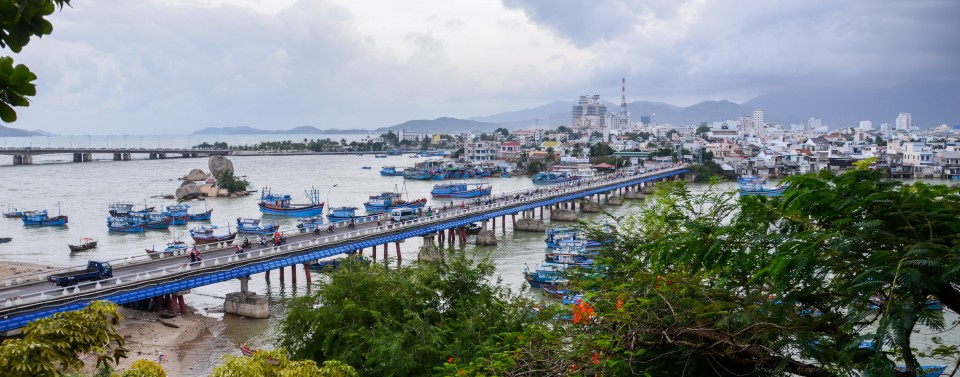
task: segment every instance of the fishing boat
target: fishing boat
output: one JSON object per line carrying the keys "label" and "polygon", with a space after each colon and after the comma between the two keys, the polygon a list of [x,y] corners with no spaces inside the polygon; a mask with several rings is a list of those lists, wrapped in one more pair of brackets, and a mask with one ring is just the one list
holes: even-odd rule
{"label": "fishing boat", "polygon": [[269,188],[263,188],[261,191],[261,197],[258,205],[261,212],[265,214],[289,216],[314,216],[322,214],[324,203],[319,201],[319,191],[314,188],[306,192],[307,196],[310,201],[310,204],[291,204],[292,199],[290,195],[282,194],[272,194]]}
{"label": "fishing boat", "polygon": [[898,366],[894,367],[894,374],[897,376],[909,376],[930,377],[934,377],[941,376],[947,367],[946,365],[930,365],[928,366],[920,366],[918,371],[912,372],[914,373],[909,372],[906,366]]}
{"label": "fishing boat", "polygon": [[[130,213],[134,211],[135,204],[130,202],[113,202],[108,205],[108,212],[110,216],[117,217],[124,217],[130,215]],[[153,208],[145,208],[144,211],[149,211],[153,210]]]}
{"label": "fishing boat", "polygon": [[778,186],[774,188],[766,188],[762,186],[767,182],[765,178],[753,176],[744,176],[739,178],[738,182],[739,184],[739,194],[741,197],[746,196],[760,196],[777,197],[782,196],[787,186]]}
{"label": "fishing boat", "polygon": [[166,206],[166,210],[161,213],[170,218],[173,225],[185,225],[187,221],[188,215],[188,211],[191,205],[184,203],[178,203]]}
{"label": "fishing boat", "polygon": [[468,235],[475,235],[479,234],[480,230],[482,230],[482,226],[480,224],[476,223],[472,223],[465,227],[465,233]]}
{"label": "fishing boat", "polygon": [[115,217],[111,216],[107,218],[108,231],[134,233],[143,233],[145,228],[145,223],[137,221],[129,217]]}
{"label": "fishing boat", "polygon": [[545,243],[548,248],[555,249],[566,244],[568,246],[572,246],[576,244],[574,241],[581,241],[586,249],[595,249],[599,248],[603,245],[598,241],[584,239],[580,231],[574,228],[564,227],[555,227],[546,229],[546,234]]}
{"label": "fishing boat", "polygon": [[386,166],[382,168],[381,167],[380,174],[382,176],[403,176],[405,171],[401,170],[397,170],[395,166]]}
{"label": "fishing boat", "polygon": [[402,155],[402,151],[399,149],[393,149],[386,152],[387,155]]}
{"label": "fishing boat", "polygon": [[[309,269],[317,271],[321,271],[330,270],[337,268],[343,263],[346,258],[337,258],[335,259],[323,260],[315,262],[309,265]],[[361,256],[356,256],[355,259],[360,262],[368,264],[372,262],[370,260]]]}
{"label": "fishing boat", "polygon": [[425,206],[427,199],[423,198],[412,201],[403,200],[400,192],[384,192],[378,195],[369,196],[368,201],[364,203],[364,208],[368,214],[387,213],[394,209],[401,208],[410,208],[416,210],[421,209]]}
{"label": "fishing boat", "polygon": [[47,210],[39,210],[35,211],[24,211],[23,216],[21,219],[24,225],[53,226],[62,226],[68,223],[68,217],[63,215],[59,215],[55,217],[49,217]]}
{"label": "fishing boat", "polygon": [[544,293],[552,297],[558,298],[562,298],[569,294],[569,290],[563,289],[558,288],[553,286],[544,285],[540,287]]}
{"label": "fishing boat", "polygon": [[560,264],[568,266],[585,267],[589,267],[593,265],[593,260],[589,255],[576,252],[564,251],[566,252],[561,252],[547,253],[545,256],[545,261],[547,262]]}
{"label": "fishing boat", "polygon": [[12,241],[12,238],[10,237],[0,237],[0,243],[6,243]]}
{"label": "fishing boat", "polygon": [[21,218],[24,216],[24,212],[16,208],[12,208],[8,207],[2,214],[4,218]]}
{"label": "fishing boat", "polygon": [[385,154],[375,154],[375,158],[385,158],[388,156]]}
{"label": "fishing boat", "polygon": [[525,265],[524,270],[524,278],[531,287],[538,288],[544,285],[560,285],[565,284],[569,281],[563,277],[564,269],[563,265],[547,263],[545,262],[540,265],[532,272],[530,272],[528,266]]}
{"label": "fishing boat", "polygon": [[236,238],[237,234],[235,231],[231,232],[228,226],[227,234],[216,234],[216,232],[219,228],[214,225],[205,226],[201,226],[190,230],[191,237],[192,237],[196,244],[204,244],[221,242],[226,241],[231,242]]}
{"label": "fishing boat", "polygon": [[160,212],[152,211],[133,211],[126,217],[135,222],[142,222],[145,229],[167,229],[175,219]]}
{"label": "fishing boat", "polygon": [[144,251],[149,255],[151,259],[159,259],[162,254],[166,256],[173,256],[185,253],[189,249],[189,245],[185,242],[179,240],[168,243],[164,250],[147,249]]}
{"label": "fishing boat", "polygon": [[534,184],[542,185],[563,183],[568,182],[575,181],[580,178],[576,176],[571,175],[566,173],[542,172],[534,175],[532,178]]}
{"label": "fishing boat", "polygon": [[431,180],[435,174],[431,171],[427,170],[423,170],[405,169],[402,173],[403,179],[422,180]]}
{"label": "fishing boat", "polygon": [[313,217],[297,218],[298,223],[296,226],[301,233],[311,233],[316,231],[323,223],[322,216],[311,216]]}
{"label": "fishing boat", "polygon": [[240,343],[239,348],[243,356],[250,357],[254,356],[252,355],[258,350],[249,347],[245,344],[241,344]]}
{"label": "fishing boat", "polygon": [[436,184],[431,191],[431,195],[436,198],[473,198],[490,195],[492,191],[492,186],[485,183],[451,183],[447,184]]}
{"label": "fishing boat", "polygon": [[81,244],[77,245],[67,244],[71,252],[89,250],[97,247],[97,240],[90,238],[80,238],[80,243]]}
{"label": "fishing boat", "polygon": [[345,206],[339,207],[331,208],[331,211],[327,214],[327,218],[330,223],[334,223],[355,221],[360,218],[365,216],[357,216],[355,213],[358,207],[350,207]]}
{"label": "fishing boat", "polygon": [[212,209],[208,209],[206,206],[206,201],[204,201],[204,211],[199,213],[187,213],[187,221],[208,221],[211,219]]}
{"label": "fishing boat", "polygon": [[266,223],[261,223],[261,219],[251,218],[237,218],[237,230],[239,233],[254,234],[272,234],[280,227],[276,224]]}
{"label": "fishing boat", "polygon": [[369,166],[362,166],[361,169],[366,170],[368,170],[373,169]]}

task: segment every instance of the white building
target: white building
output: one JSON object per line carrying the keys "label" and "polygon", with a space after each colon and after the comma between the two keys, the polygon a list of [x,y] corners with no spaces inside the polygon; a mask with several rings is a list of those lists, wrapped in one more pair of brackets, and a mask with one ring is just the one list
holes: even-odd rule
{"label": "white building", "polygon": [[872,122],[868,120],[863,120],[859,121],[859,129],[861,130],[868,131],[872,130]]}
{"label": "white building", "polygon": [[764,120],[764,113],[763,109],[758,109],[753,111],[752,120],[752,124],[753,128],[751,132],[754,135],[760,135],[763,130],[765,125]]}
{"label": "white building", "polygon": [[897,130],[909,130],[912,126],[912,117],[910,113],[905,113],[901,112],[897,117],[895,122]]}
{"label": "white building", "polygon": [[465,143],[464,150],[464,160],[471,162],[490,161],[496,159],[499,151],[499,143],[490,141],[469,141]]}

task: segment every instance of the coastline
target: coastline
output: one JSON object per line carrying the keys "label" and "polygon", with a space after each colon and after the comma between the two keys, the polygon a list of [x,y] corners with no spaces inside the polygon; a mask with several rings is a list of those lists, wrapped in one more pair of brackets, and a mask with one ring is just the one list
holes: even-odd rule
{"label": "coastline", "polygon": [[215,338],[210,334],[213,327],[223,325],[220,320],[192,312],[167,319],[161,319],[157,312],[148,312],[122,307],[118,310],[124,317],[118,329],[119,334],[124,338],[128,352],[128,358],[122,359],[114,369],[120,371],[128,369],[136,360],[143,359],[157,362],[161,351],[166,358],[161,364],[170,376],[189,376],[206,374],[200,370],[210,369],[206,358],[199,358],[185,349],[184,345],[189,344],[191,349],[209,350],[213,348]]}
{"label": "coastline", "polygon": [[41,265],[33,263],[9,261],[3,261],[0,265],[0,280],[19,275],[38,273],[44,273],[60,268],[55,266]]}

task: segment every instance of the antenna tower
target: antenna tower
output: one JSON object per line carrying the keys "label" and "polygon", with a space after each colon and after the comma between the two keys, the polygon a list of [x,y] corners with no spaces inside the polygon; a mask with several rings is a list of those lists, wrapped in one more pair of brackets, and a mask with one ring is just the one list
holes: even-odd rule
{"label": "antenna tower", "polygon": [[625,96],[625,78],[622,78],[622,94],[620,110],[621,114],[625,116],[627,113],[626,103]]}

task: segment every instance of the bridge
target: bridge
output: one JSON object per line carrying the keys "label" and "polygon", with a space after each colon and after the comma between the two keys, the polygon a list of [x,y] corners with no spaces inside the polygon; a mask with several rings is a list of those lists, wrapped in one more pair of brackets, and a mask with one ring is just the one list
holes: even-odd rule
{"label": "bridge", "polygon": [[[147,255],[111,261],[114,277],[64,288],[53,286],[45,280],[48,274],[81,270],[87,266],[14,276],[0,282],[0,332],[19,329],[31,321],[61,312],[82,309],[91,300],[108,300],[118,304],[156,298],[171,299],[173,295],[194,288],[233,279],[241,279],[241,291],[246,291],[246,280],[250,275],[265,272],[268,280],[270,271],[279,270],[282,282],[284,268],[289,266],[293,272],[301,264],[306,271],[309,264],[323,258],[372,249],[375,257],[378,245],[383,245],[383,255],[386,260],[389,243],[395,243],[399,260],[399,243],[408,238],[424,237],[426,244],[433,245],[433,236],[438,235],[452,242],[458,237],[465,243],[466,235],[462,227],[472,223],[492,221],[495,229],[497,217],[501,217],[504,227],[508,217],[533,215],[538,208],[542,220],[544,207],[558,212],[585,200],[600,202],[601,197],[640,191],[660,181],[678,179],[688,171],[683,166],[649,171],[641,175],[604,177],[498,195],[480,205],[468,201],[435,211],[431,215],[403,222],[381,224],[378,218],[370,218],[352,228],[341,222],[332,232],[302,234],[296,229],[282,231],[289,240],[281,246],[253,247],[238,256],[227,244],[199,245],[204,261],[191,265],[183,256],[152,259]],[[181,294],[180,307],[184,308]]]}
{"label": "bridge", "polygon": [[13,165],[28,165],[33,164],[33,157],[37,155],[60,154],[73,154],[73,162],[88,162],[93,160],[93,154],[112,154],[114,161],[130,161],[133,154],[147,154],[149,159],[164,159],[175,156],[185,157],[206,157],[214,155],[228,155],[232,151],[224,149],[201,149],[179,148],[84,148],[18,147],[0,148],[0,155],[13,155]]}

